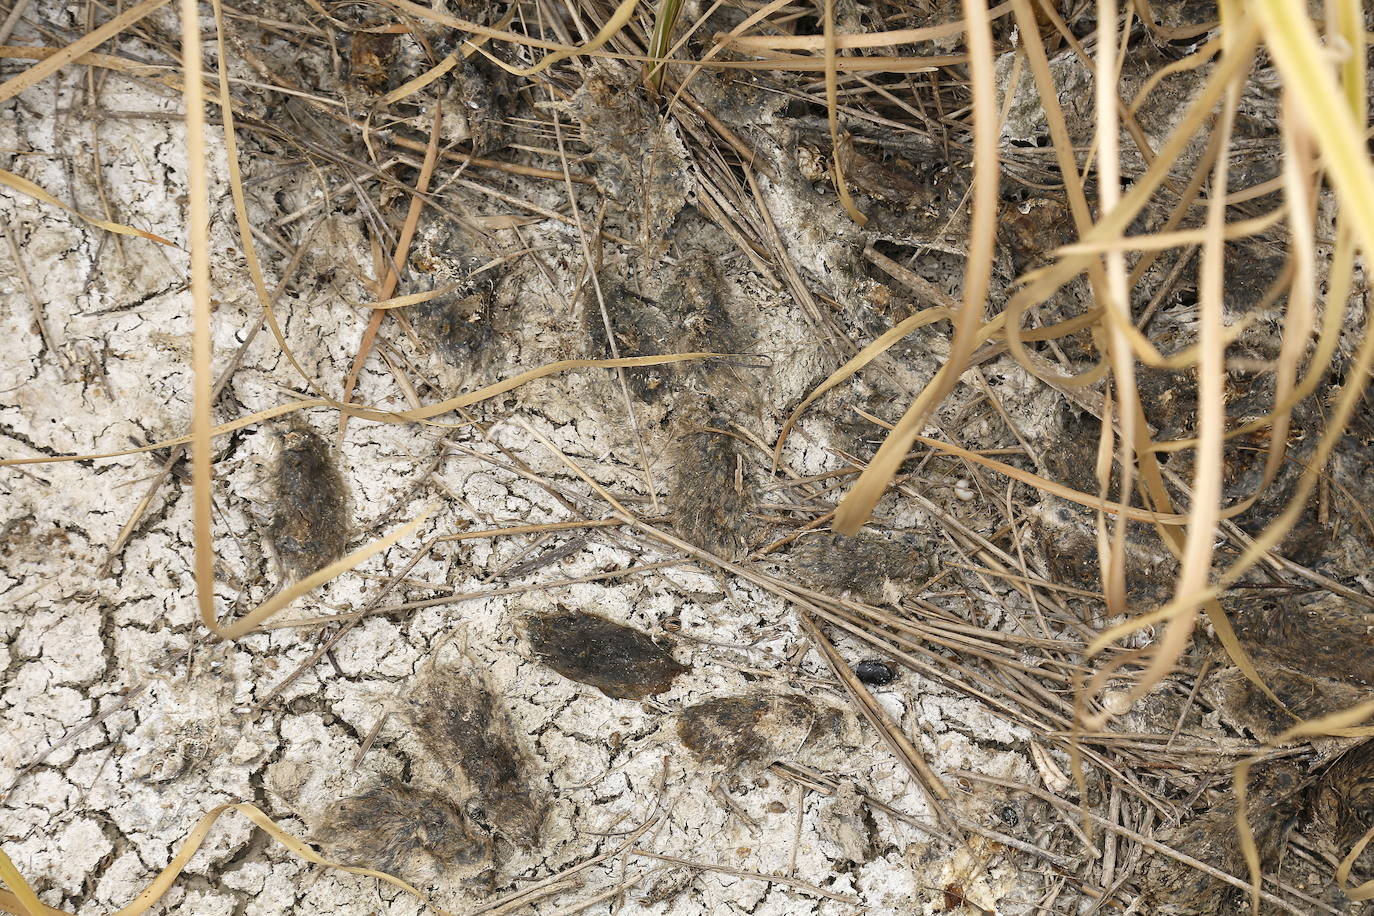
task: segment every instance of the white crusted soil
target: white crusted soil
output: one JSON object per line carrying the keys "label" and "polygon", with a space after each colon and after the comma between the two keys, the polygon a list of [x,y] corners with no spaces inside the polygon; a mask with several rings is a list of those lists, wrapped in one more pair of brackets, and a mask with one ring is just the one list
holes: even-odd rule
{"label": "white crusted soil", "polygon": [[[461,651],[485,669],[511,711],[552,806],[540,847],[527,853],[503,846],[485,883],[432,882],[435,902],[460,914],[611,849],[648,818],[658,818],[635,848],[710,866],[661,903],[639,902],[670,866],[659,859],[613,856],[525,910],[553,914],[634,878],[619,911],[673,914],[945,913],[947,886],[996,913],[1028,913],[1044,890],[1037,861],[975,836],[955,848],[880,810],[845,814],[843,798],[801,788],[776,773],[715,779],[678,743],[675,712],[711,696],[802,691],[831,706],[848,702],[778,596],[695,564],[368,617],[300,677],[279,688],[332,629],[279,627],[226,645],[210,643],[196,610],[192,569],[190,485],[176,475],[159,487],[128,544],[107,564],[110,548],[161,464],[146,455],[0,469],[0,791],[0,843],[46,904],[84,914],[125,906],[165,866],[205,811],[248,800],[301,840],[331,802],[389,778],[435,782],[436,769],[395,709],[437,647]],[[582,533],[530,547],[527,537],[441,543],[409,567],[422,542],[435,535],[570,519],[568,508],[509,464],[517,458],[596,516],[605,511],[590,488],[514,421],[522,418],[638,511],[651,516],[637,443],[613,374],[591,368],[541,380],[475,409],[490,431],[352,421],[340,453],[355,548],[433,508],[420,532],[293,605],[278,621],[358,610],[375,603],[389,573],[406,575],[381,605],[579,577],[676,558],[612,529],[593,530],[567,555],[521,577],[503,570]],[[138,239],[115,239],[24,197],[1,191],[0,216],[14,233],[56,349],[44,346],[14,262],[0,257],[0,330],[9,345],[0,367],[0,438],[6,458],[111,451],[180,434],[190,421],[190,304],[185,253]],[[66,72],[21,97],[0,130],[7,166],[91,213],[101,206],[76,138],[100,134],[103,185],[118,218],[183,244],[186,176],[178,121],[107,118],[94,127],[65,112],[80,101],[79,76]],[[575,233],[552,220],[494,233],[507,250],[536,250],[501,276],[494,296],[519,315],[461,372],[384,324],[396,373],[426,379],[425,401],[588,350],[573,298],[583,260]],[[411,914],[422,903],[378,881],[306,864],[233,812],[222,816],[165,900],[169,911],[202,914]],[[217,440],[214,493],[219,612],[234,616],[270,597],[284,581],[265,534],[277,509],[271,479],[281,425],[255,423]],[[671,621],[684,673],[668,691],[641,703],[612,699],[541,666],[522,639],[519,618],[557,607],[595,612],[661,637]],[[355,211],[325,224],[278,308],[288,342],[312,381],[335,394],[359,339],[368,294],[353,278],[372,270]],[[941,684],[908,672],[875,694],[938,773],[962,768],[1022,782],[1038,782],[1025,751],[1029,732]],[[748,429],[770,443],[787,411],[834,366],[789,295],[737,254],[725,263],[728,309],[773,367],[748,370],[759,408]],[[216,372],[261,315],[238,252],[219,130],[211,127]],[[792,758],[923,823],[936,820],[917,786],[868,725],[851,722],[854,746],[827,752],[804,741]],[[797,211],[813,204],[770,182],[764,193],[803,275],[813,279],[856,263],[832,198],[804,230]],[[215,408],[219,423],[279,404],[307,387],[266,331],[257,336]],[[847,408],[808,417],[786,453],[798,475],[839,468],[829,436]],[[1033,842],[1038,826],[1002,812],[1007,800],[948,779],[964,817]],[[996,363],[988,381],[1033,424],[1045,414],[1046,394],[1010,364]],[[110,76],[100,100],[109,111],[176,113],[175,101]],[[392,371],[375,354],[362,374],[358,399],[388,409],[410,406]],[[256,219],[275,219],[315,200],[318,189],[268,183],[253,189]],[[902,391],[927,379],[947,341],[930,327],[896,377]],[[657,408],[636,402],[661,498],[668,467]],[[887,500],[879,512],[902,527],[930,528],[920,508]],[[934,470],[927,492],[977,524]],[[842,298],[874,283],[835,276],[816,288]],[[479,216],[508,214],[500,202],[474,196],[465,203]],[[332,437],[337,415],[316,409],[304,421]],[[561,186],[531,185],[544,206],[561,206]],[[271,288],[287,259],[263,247]],[[970,442],[995,431],[982,416],[961,431]],[[272,171],[248,149],[246,178]],[[1004,607],[1008,596],[970,590],[973,599]],[[839,641],[851,663],[867,656],[860,644]],[[800,883],[767,882],[748,873],[777,874]]]}

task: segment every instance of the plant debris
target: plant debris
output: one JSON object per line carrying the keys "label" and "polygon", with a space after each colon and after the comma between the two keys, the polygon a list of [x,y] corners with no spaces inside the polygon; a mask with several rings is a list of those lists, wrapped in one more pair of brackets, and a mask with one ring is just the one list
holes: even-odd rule
{"label": "plant debris", "polygon": [[[1358,127],[1371,84],[1368,4],[1216,3],[703,2],[242,0],[190,18],[157,3],[15,3],[4,18],[0,273],[8,351],[0,366],[0,668],[0,847],[55,913],[138,909],[336,914],[411,907],[346,876],[301,871],[287,819],[323,810],[316,835],[335,858],[424,880],[445,912],[859,912],[1242,912],[1249,876],[1265,913],[1354,912],[1374,867],[1366,706],[1374,681],[1374,417],[1367,258],[1374,248],[1372,167]],[[1236,828],[1232,777],[1249,760],[1252,840]],[[27,911],[28,893],[3,857],[0,910]],[[459,664],[413,672],[460,630],[470,641]],[[616,622],[651,621],[691,635],[691,674],[672,640]],[[287,588],[347,556],[359,564],[306,594]],[[597,359],[728,353],[656,366],[605,367]],[[1231,883],[1177,861],[1162,843],[1230,874]],[[372,708],[400,690],[400,733]],[[195,863],[175,882],[153,878],[167,861]],[[1104,558],[1125,557],[1106,602]],[[665,720],[684,747],[666,754]]]}

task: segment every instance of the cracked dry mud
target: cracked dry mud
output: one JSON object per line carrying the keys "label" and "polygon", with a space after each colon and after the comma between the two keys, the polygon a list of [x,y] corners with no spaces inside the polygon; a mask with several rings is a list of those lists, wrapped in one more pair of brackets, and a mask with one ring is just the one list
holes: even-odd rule
{"label": "cracked dry mud", "polygon": [[[330,411],[240,429],[216,441],[214,498],[219,607],[229,616],[436,505],[419,534],[299,601],[276,622],[371,611],[343,633],[336,622],[274,627],[226,645],[208,642],[195,610],[188,479],[170,473],[121,550],[110,549],[163,459],[147,455],[0,469],[0,842],[46,903],[86,915],[126,905],[168,861],[203,811],[250,800],[289,832],[349,864],[393,868],[454,913],[479,909],[619,846],[650,818],[626,873],[618,855],[525,902],[528,913],[557,913],[633,878],[620,911],[671,914],[1025,913],[1086,859],[1072,814],[954,772],[1042,787],[1076,802],[1061,743],[1033,757],[1036,728],[1068,728],[1067,676],[1046,662],[1044,611],[1002,581],[968,570],[937,518],[991,538],[997,493],[948,460],[923,461],[857,540],[814,531],[760,560],[750,554],[821,514],[797,496],[835,483],[824,476],[870,455],[881,434],[855,407],[889,419],[936,370],[949,338],[930,325],[808,412],[782,455],[793,481],[769,477],[767,448],[789,411],[849,353],[817,330],[817,313],[852,349],[926,305],[881,266],[919,251],[925,281],[958,298],[967,163],[857,122],[837,150],[815,116],[751,78],[698,77],[699,98],[759,153],[758,197],[776,228],[776,251],[745,250],[724,226],[733,218],[703,188],[719,166],[683,138],[705,129],[686,109],[665,120],[623,69],[595,64],[561,104],[585,221],[632,245],[599,239],[590,266],[576,230],[455,182],[442,215],[427,210],[400,293],[446,291],[384,326],[379,351],[360,374],[358,401],[401,410],[559,359],[714,350],[739,357],[625,371],[579,370],[536,381],[434,427],[353,421],[339,446]],[[177,436],[189,421],[189,300],[184,256],[137,240],[113,240],[2,190],[1,210],[28,253],[29,280],[42,291],[53,347],[34,331],[14,267],[0,268],[7,353],[0,364],[0,435],[7,456],[89,453]],[[280,136],[245,134],[243,164],[255,219],[270,227],[269,286],[280,280],[287,248],[308,247],[277,308],[287,343],[309,378],[334,392],[354,353],[373,262],[361,207],[333,183],[327,212],[319,185],[279,169]],[[605,505],[515,419],[524,419],[627,505],[692,544],[831,595],[902,611],[902,663],[849,633],[834,632],[837,647],[888,716],[951,788],[966,840],[949,844],[927,797],[849,700],[777,594],[620,529],[427,543],[435,536],[604,515]],[[170,911],[212,915],[420,913],[421,903],[374,879],[311,867],[232,814],[223,817],[165,900]],[[124,219],[182,243],[185,166],[176,98],[112,79],[102,105],[142,116],[99,120],[104,184]],[[982,365],[983,382],[1017,422],[1015,434],[972,385],[958,388],[932,420],[969,448],[1012,449],[1029,439],[1061,481],[1092,472],[1084,409],[1001,355]],[[1367,749],[1339,746],[1258,772],[1256,790],[1283,786],[1257,823],[1270,859],[1297,833],[1339,858],[1367,813]],[[1121,726],[1193,746],[1246,746],[1273,733],[1275,720],[1222,660],[1190,706],[1186,681]],[[0,132],[8,167],[89,203],[95,185],[57,151],[58,137],[93,129],[70,117],[81,79],[65,71],[22,97]],[[211,156],[217,372],[256,327],[261,313],[237,256],[222,148]],[[480,61],[457,68],[444,98],[444,129],[484,154],[521,139],[489,111],[529,115],[529,101]],[[1184,851],[1235,871],[1219,800],[1229,770],[1214,753],[1161,793]],[[1036,722],[1001,703],[991,680],[966,690],[948,676],[978,663],[962,638],[973,629],[1017,640],[1000,657],[1055,679]],[[266,332],[254,337],[215,405],[221,423],[310,390]],[[1091,519],[1045,497],[1022,544],[1037,571],[1088,588]],[[994,307],[1010,278],[1067,236],[1054,200],[1009,199]],[[343,50],[349,93],[365,100],[390,87],[419,51],[390,35],[356,36]],[[1306,563],[1367,590],[1370,542],[1362,528],[1324,531],[1316,509]],[[1167,593],[1172,560],[1143,529],[1128,556],[1141,603]],[[290,118],[301,142],[364,150],[308,109],[253,100],[250,116]],[[1130,860],[1141,887],[1231,902],[1197,874]],[[483,180],[548,212],[568,206],[563,184],[491,172]],[[826,183],[830,157],[846,163],[871,225],[857,230]],[[1367,505],[1367,427],[1337,455],[1339,480]],[[1259,617],[1241,633],[1286,672],[1302,653]],[[568,633],[613,629],[616,657],[577,649]],[[1049,618],[1054,635],[1082,640],[1091,612]],[[1341,670],[1292,695],[1367,688]],[[1149,418],[1159,428],[1188,429],[1186,382],[1177,411]],[[1360,626],[1343,603],[1321,619],[1355,639]],[[1110,789],[1093,769],[1086,802],[1105,813]],[[1087,292],[1071,285],[1054,305],[1076,315]],[[339,75],[320,59],[299,66],[324,85]],[[1340,893],[1287,876],[1337,907]],[[257,51],[272,61],[294,53],[279,41]],[[1035,118],[1014,108],[1009,137]],[[1014,844],[1056,850],[1048,863]]]}
{"label": "cracked dry mud", "polygon": [[[625,891],[629,908],[660,913],[839,913],[860,904],[883,911],[942,905],[937,888],[957,880],[985,902],[1030,900],[1030,884],[1010,857],[948,860],[916,822],[930,817],[920,792],[875,738],[850,722],[843,756],[797,722],[766,756],[833,774],[839,789],[784,777],[759,758],[744,768],[700,761],[678,739],[679,715],[725,697],[767,703],[803,687],[836,716],[844,695],[803,641],[785,603],[760,588],[687,563],[593,582],[365,617],[300,677],[290,676],[319,646],[319,627],[269,629],[227,646],[207,643],[194,610],[187,475],[171,474],[119,554],[107,556],[158,463],[143,455],[4,471],[2,656],[0,842],[47,903],[87,914],[125,905],[170,858],[200,814],[220,803],[251,800],[289,832],[352,864],[389,865],[459,913],[612,848],[655,811],[661,819],[639,845],[658,855],[750,873],[791,875],[802,887],[646,859],[643,882]],[[218,441],[214,497],[219,597],[231,615],[439,502],[422,536],[568,519],[568,510],[598,512],[591,493],[506,417],[522,416],[635,509],[652,515],[635,438],[613,373],[580,370],[515,390],[479,415],[486,433],[354,422],[336,449],[334,416],[322,411],[238,431]],[[694,363],[627,375],[660,506],[678,507],[677,533],[737,557],[780,530],[752,519],[764,463],[735,427],[762,438],[832,364],[774,278],[761,276],[705,216],[687,205],[646,217],[677,225],[665,260],[607,246],[601,285],[622,355],[696,349],[746,353],[737,363]],[[0,411],[8,454],[76,453],[173,436],[188,419],[188,302],[180,256],[106,241],[25,200],[5,197],[7,213],[31,253],[30,278],[47,290],[58,353],[28,333],[26,312],[3,312],[14,346],[0,370],[20,401]],[[608,355],[602,315],[590,290],[577,297],[581,250],[574,231],[552,221],[482,237],[437,219],[422,226],[413,291],[451,284],[502,251],[538,240],[537,258],[497,264],[411,315],[412,337],[391,323],[383,333],[388,358],[415,371],[427,399],[559,358]],[[285,617],[328,615],[367,607],[387,574],[406,578],[384,604],[578,577],[674,558],[674,554],[620,534],[591,531],[546,540],[502,539],[442,543],[409,567],[417,539],[298,602]],[[232,814],[223,817],[165,900],[175,911],[211,914],[419,912],[421,904],[375,880],[314,869]],[[349,303],[368,299],[355,279],[371,262],[354,210],[323,222],[277,310],[296,360],[327,387],[346,370],[359,327]],[[1016,724],[986,724],[979,709],[940,684],[908,677],[876,691],[937,764],[1029,778]],[[592,614],[674,649],[649,690],[586,684],[542,660],[520,623],[560,613]],[[180,240],[180,125],[127,119],[105,126],[107,179],[128,213]],[[494,709],[473,716],[504,715],[525,763],[502,771],[473,768],[438,746],[427,723],[461,705],[432,690],[435,653],[478,674]],[[254,340],[216,405],[220,421],[271,405],[305,385],[265,332]],[[217,260],[216,365],[236,350],[259,312],[233,258]],[[57,125],[51,110],[26,106],[3,130],[6,144],[40,147]],[[289,213],[315,200],[316,188],[269,182],[251,191],[263,213]],[[529,909],[549,913],[621,880],[601,866]],[[788,459],[813,474],[828,467],[826,420],[797,438]],[[234,250],[222,154],[213,157],[215,251]],[[384,361],[363,369],[360,400],[402,407]],[[106,101],[125,110],[169,110],[167,99],[120,84]],[[855,793],[881,800],[906,819],[856,811]],[[530,197],[557,207],[559,189],[520,183]],[[869,290],[850,255],[837,283]],[[512,469],[515,459],[557,486],[555,494]],[[35,158],[34,180],[51,184],[58,164]],[[923,530],[920,511],[894,508],[903,528]],[[776,207],[797,206],[785,188],[767,186]],[[249,149],[245,177],[271,172]],[[49,100],[73,88],[64,76],[46,89]],[[14,273],[4,274],[6,297],[22,295]],[[638,181],[602,166],[597,180]],[[625,316],[646,300],[642,330]],[[804,206],[835,206],[810,189]],[[617,216],[632,233],[642,214]]]}

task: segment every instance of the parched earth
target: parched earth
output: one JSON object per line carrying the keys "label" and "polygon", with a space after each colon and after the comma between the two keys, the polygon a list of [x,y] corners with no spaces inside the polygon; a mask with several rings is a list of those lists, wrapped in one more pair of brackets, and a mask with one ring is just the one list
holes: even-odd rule
{"label": "parched earth", "polygon": [[[828,535],[823,517],[883,434],[861,411],[892,422],[948,352],[947,325],[928,323],[804,414],[770,474],[770,450],[788,414],[843,361],[903,318],[960,294],[967,163],[855,117],[839,150],[797,85],[700,73],[687,103],[665,118],[628,67],[587,63],[526,84],[469,62],[439,84],[443,142],[536,174],[441,162],[398,295],[438,291],[430,301],[388,314],[354,400],[390,411],[434,402],[558,360],[712,351],[732,358],[558,372],[429,423],[351,420],[340,443],[337,411],[316,407],[217,437],[214,488],[217,607],[229,619],[317,568],[428,513],[416,533],[296,602],[263,630],[228,644],[210,639],[195,610],[189,463],[170,451],[0,468],[0,844],[48,905],[85,915],[126,905],[171,858],[202,814],[223,803],[249,802],[328,858],[396,873],[452,912],[871,913],[1037,912],[1114,882],[1169,889],[1196,875],[1148,872],[1142,848],[1079,835],[1063,735],[1072,716],[1067,657],[1103,619],[1092,603],[1036,601],[985,569],[998,556],[1043,580],[1091,590],[1092,518],[1022,487],[1009,535],[1005,479],[924,453],[857,540]],[[378,224],[397,232],[422,153],[387,145],[398,136],[427,139],[433,109],[404,105],[373,139],[297,98],[246,89],[239,109],[245,191],[289,359],[263,323],[235,229],[220,127],[210,126],[216,423],[341,388],[368,317]],[[104,233],[19,194],[0,192],[17,257],[0,266],[6,356],[0,362],[3,457],[38,458],[117,451],[179,436],[189,424],[191,304],[184,250]],[[184,244],[186,166],[177,95],[110,74],[94,89],[72,69],[19,96],[0,125],[5,165],[68,202]],[[1275,731],[1223,659],[1205,690],[1192,689],[1210,645],[1200,644],[1188,673],[1118,728],[1153,750],[1094,744],[1089,805],[1139,834],[1187,823],[1229,788],[1230,760]],[[172,911],[202,914],[420,912],[419,900],[375,878],[310,865],[233,811],[223,814],[164,901]],[[990,353],[933,417],[931,433],[1095,493],[1093,396],[1042,385],[1004,353]],[[415,41],[353,37],[329,55],[244,29],[230,55],[236,77],[259,84],[272,72],[345,102],[351,115],[422,68]],[[925,647],[897,661],[853,631],[830,626],[828,641],[859,677],[846,688],[775,580],[895,614]],[[1023,189],[1008,191],[993,310],[1013,277],[1071,236],[1061,204]],[[1312,511],[1322,544],[1300,561],[1352,591],[1368,591],[1368,529]],[[1321,803],[1365,813],[1362,799],[1322,778],[1331,748],[1298,759],[1280,820],[1326,829]],[[950,822],[852,699],[855,682],[947,787]],[[1285,596],[1242,619],[1242,636],[1293,669],[1291,639],[1263,622],[1325,606]],[[1174,561],[1142,532],[1132,571],[1144,603],[1167,591]],[[1368,503],[1361,428],[1338,456],[1339,499]],[[611,518],[607,493],[649,527],[596,525],[465,539],[474,532]],[[826,177],[839,156],[870,224],[854,226]],[[1329,697],[1369,685],[1345,668],[1292,688]],[[1151,412],[1156,428],[1188,428],[1188,384],[1174,382],[1176,413]],[[1179,772],[1132,782],[1167,737]],[[738,151],[696,113],[700,106],[757,156],[743,181]],[[1033,103],[1014,107],[1006,142],[1037,126]],[[1159,313],[1165,330],[1188,328],[1182,299]],[[1069,286],[1053,307],[1075,315],[1088,291]],[[1085,359],[1085,341],[1067,341],[1060,359]],[[1127,771],[1126,790],[1102,776],[1109,764]]]}

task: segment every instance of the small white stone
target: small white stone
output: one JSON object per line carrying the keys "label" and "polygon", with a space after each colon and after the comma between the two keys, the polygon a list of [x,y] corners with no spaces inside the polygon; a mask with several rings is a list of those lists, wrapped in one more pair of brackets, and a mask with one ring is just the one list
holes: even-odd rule
{"label": "small white stone", "polygon": [[1131,701],[1128,691],[1109,691],[1102,696],[1102,709],[1111,716],[1118,716],[1124,714],[1131,708]]}

